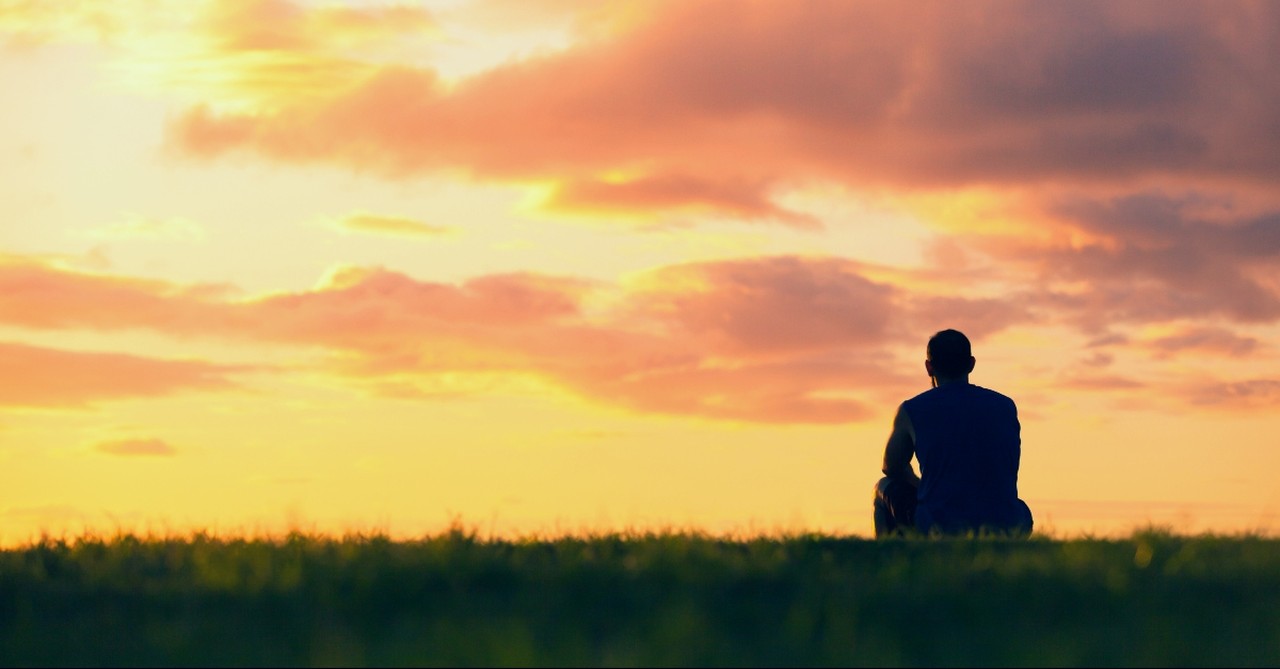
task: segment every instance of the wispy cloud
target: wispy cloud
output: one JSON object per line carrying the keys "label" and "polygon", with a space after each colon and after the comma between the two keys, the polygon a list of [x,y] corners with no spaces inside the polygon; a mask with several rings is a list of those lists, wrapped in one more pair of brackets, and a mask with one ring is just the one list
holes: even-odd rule
{"label": "wispy cloud", "polygon": [[210,100],[219,108],[246,110],[320,98],[356,84],[382,63],[405,51],[404,39],[435,41],[442,37],[431,12],[413,4],[322,5],[286,0],[193,0],[181,3],[156,3],[145,0],[121,0],[109,3],[48,3],[17,0],[0,4],[0,39],[27,47],[60,42],[93,42],[115,48],[116,57],[107,71],[120,82],[183,97]]}
{"label": "wispy cloud", "polygon": [[124,240],[133,239],[156,240],[199,241],[205,239],[205,229],[193,221],[183,218],[162,218],[146,217],[135,214],[131,214],[121,221],[92,228],[86,231],[86,236],[97,239],[108,240]]}
{"label": "wispy cloud", "polygon": [[1113,374],[1076,374],[1062,380],[1060,385],[1068,388],[1092,391],[1128,391],[1145,387],[1147,384],[1132,378]]}
{"label": "wispy cloud", "polygon": [[1201,354],[1215,354],[1233,357],[1243,357],[1259,351],[1263,348],[1258,338],[1242,336],[1224,328],[1203,326],[1182,328],[1175,333],[1152,340],[1146,345],[1162,356],[1174,356],[1188,353]]}
{"label": "wispy cloud", "polygon": [[1181,391],[1183,395],[1191,404],[1203,407],[1248,411],[1264,410],[1273,411],[1280,405],[1280,379],[1270,378],[1253,378],[1244,380],[1224,382],[1203,382],[1186,385]]}
{"label": "wispy cloud", "polygon": [[410,218],[359,213],[352,213],[334,221],[334,227],[343,231],[405,237],[438,237],[456,234],[458,229],[448,226],[428,224]]}

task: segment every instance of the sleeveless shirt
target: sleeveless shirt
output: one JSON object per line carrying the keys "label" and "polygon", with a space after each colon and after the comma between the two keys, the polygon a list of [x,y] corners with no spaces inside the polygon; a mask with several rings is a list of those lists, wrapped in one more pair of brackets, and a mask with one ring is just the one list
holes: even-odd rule
{"label": "sleeveless shirt", "polygon": [[911,398],[903,404],[915,432],[915,451],[921,472],[915,525],[922,531],[939,530],[946,533],[961,533],[983,527],[1001,530],[1011,530],[1021,526],[1030,529],[1030,510],[1018,499],[1017,480],[1020,457],[1020,427],[1014,400],[997,392],[968,383],[948,383]]}

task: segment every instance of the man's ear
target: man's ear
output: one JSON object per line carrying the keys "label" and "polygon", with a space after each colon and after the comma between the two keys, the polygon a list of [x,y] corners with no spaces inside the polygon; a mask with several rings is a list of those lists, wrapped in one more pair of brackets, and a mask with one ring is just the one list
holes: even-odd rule
{"label": "man's ear", "polygon": [[968,361],[967,368],[967,373],[972,373],[976,363],[976,358],[970,356]]}
{"label": "man's ear", "polygon": [[929,377],[934,377],[935,375],[931,361],[927,360],[925,362],[925,368],[927,373]]}

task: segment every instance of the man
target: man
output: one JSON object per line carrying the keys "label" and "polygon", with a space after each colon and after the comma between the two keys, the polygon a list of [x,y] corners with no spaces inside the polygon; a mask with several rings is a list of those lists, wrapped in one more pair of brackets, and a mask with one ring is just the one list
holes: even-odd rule
{"label": "man", "polygon": [[[877,538],[913,527],[924,533],[963,534],[982,530],[1015,534],[1030,534],[1033,522],[1029,507],[1018,498],[1017,479],[1020,457],[1020,429],[1014,401],[1002,394],[968,383],[975,363],[968,338],[959,331],[949,329],[938,332],[928,341],[925,368],[932,380],[933,388],[902,403],[896,414],[883,459],[883,477],[875,487],[874,518]],[[914,454],[922,473],[917,477],[910,462]]]}

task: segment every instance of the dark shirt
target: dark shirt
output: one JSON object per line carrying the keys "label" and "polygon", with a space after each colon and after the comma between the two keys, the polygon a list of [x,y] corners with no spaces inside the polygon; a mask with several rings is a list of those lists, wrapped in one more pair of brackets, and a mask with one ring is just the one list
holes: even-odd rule
{"label": "dark shirt", "polygon": [[960,533],[985,527],[999,530],[1030,529],[1030,510],[1018,499],[1017,480],[1020,457],[1020,426],[1014,401],[998,392],[967,383],[949,383],[925,392],[903,403],[914,432],[914,448],[921,472],[915,525],[922,531],[938,530],[948,533]]}

